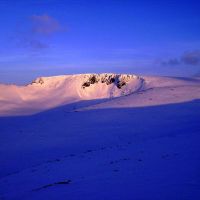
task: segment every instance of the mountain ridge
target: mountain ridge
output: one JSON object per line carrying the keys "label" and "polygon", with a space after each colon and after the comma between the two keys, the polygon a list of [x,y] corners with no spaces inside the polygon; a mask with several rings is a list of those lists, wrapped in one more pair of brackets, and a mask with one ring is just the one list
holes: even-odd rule
{"label": "mountain ridge", "polygon": [[36,79],[29,84],[25,86],[7,85],[0,85],[0,115],[19,114],[32,114],[44,110],[58,106],[72,103],[84,100],[100,99],[107,98],[112,98],[126,95],[131,93],[135,91],[140,88],[143,80],[138,76],[135,75],[121,74],[103,73],[105,74],[87,74],[69,75],[65,75],[49,77],[40,77]]}
{"label": "mountain ridge", "polygon": [[[180,78],[170,77],[148,76],[140,76],[133,74],[124,74],[106,73],[98,74],[93,73],[89,74],[64,75],[48,77],[39,77],[26,86],[8,85],[0,84],[0,116],[15,115],[31,115],[45,110],[64,105],[87,100],[104,99],[112,100],[113,104],[108,102],[101,104],[107,107],[114,106],[120,106],[121,102],[116,104],[117,101],[122,101],[125,106],[144,106],[168,103],[174,103],[192,100],[200,97],[200,80],[197,78]],[[128,96],[130,97],[123,98],[123,96]],[[125,103],[125,99],[129,99]]]}

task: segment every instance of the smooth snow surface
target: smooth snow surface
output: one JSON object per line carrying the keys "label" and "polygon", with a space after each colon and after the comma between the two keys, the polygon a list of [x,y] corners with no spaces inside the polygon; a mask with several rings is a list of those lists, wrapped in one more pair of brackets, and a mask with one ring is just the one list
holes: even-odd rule
{"label": "smooth snow surface", "polygon": [[[113,75],[104,82],[105,75],[96,75],[94,80],[93,75],[83,75],[63,76],[38,79],[30,85],[22,87],[0,85],[0,108],[1,112],[0,123],[0,200],[55,200],[59,199],[80,200],[170,200],[181,200],[200,199],[200,79],[194,78],[146,77],[126,75],[120,76]],[[20,115],[24,116],[9,116],[7,115]],[[85,83],[86,88],[81,87]],[[33,115],[36,111],[41,112]],[[27,116],[23,114],[32,114]]]}

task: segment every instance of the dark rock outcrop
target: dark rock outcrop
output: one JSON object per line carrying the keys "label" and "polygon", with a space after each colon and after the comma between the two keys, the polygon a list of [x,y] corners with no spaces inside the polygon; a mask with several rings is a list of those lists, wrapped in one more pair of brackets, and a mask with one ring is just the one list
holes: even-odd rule
{"label": "dark rock outcrop", "polygon": [[82,87],[83,89],[90,86],[91,84],[100,83],[104,84],[105,83],[107,85],[114,84],[116,85],[118,89],[120,89],[128,83],[133,77],[132,75],[128,75],[112,74],[92,74],[90,75],[86,75],[87,80],[82,84]]}

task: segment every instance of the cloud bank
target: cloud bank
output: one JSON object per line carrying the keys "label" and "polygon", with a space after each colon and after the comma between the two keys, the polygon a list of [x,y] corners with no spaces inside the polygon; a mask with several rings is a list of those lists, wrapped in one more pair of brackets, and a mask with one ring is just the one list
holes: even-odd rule
{"label": "cloud bank", "polygon": [[14,37],[16,42],[17,47],[21,48],[25,48],[32,51],[39,51],[45,49],[47,49],[51,47],[51,42],[53,38],[52,36],[56,37],[57,33],[65,31],[65,29],[58,20],[51,16],[46,14],[41,14],[43,15],[35,15],[29,16],[28,21],[28,26],[21,25],[19,29],[18,34]]}
{"label": "cloud bank", "polygon": [[188,51],[184,53],[178,58],[171,58],[167,60],[161,62],[162,65],[168,65],[172,66],[184,64],[184,65],[199,66],[200,66],[200,50],[194,50],[192,51]]}
{"label": "cloud bank", "polygon": [[200,65],[200,50],[197,50],[189,52],[183,54],[182,58],[181,56],[181,61],[186,64],[191,65]]}
{"label": "cloud bank", "polygon": [[46,35],[51,34],[62,31],[64,30],[60,23],[54,18],[46,14],[42,14],[44,15],[32,15],[31,17],[32,27],[32,31],[35,33],[43,34]]}

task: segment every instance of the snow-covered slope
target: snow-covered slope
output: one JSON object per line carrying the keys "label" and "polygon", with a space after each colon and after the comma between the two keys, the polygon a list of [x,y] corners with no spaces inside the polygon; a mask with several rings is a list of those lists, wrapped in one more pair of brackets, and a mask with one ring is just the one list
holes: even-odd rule
{"label": "snow-covered slope", "polygon": [[[126,107],[130,107],[145,106],[189,101],[200,98],[200,80],[197,78],[181,78],[159,77],[146,77],[124,74],[81,74],[79,75],[69,75],[49,77],[42,77],[38,78],[30,84],[25,86],[7,85],[0,84],[0,116],[25,115],[29,115],[49,109],[68,104],[80,103],[87,100],[102,99],[107,101],[101,104],[95,105],[94,101],[91,108]],[[127,96],[122,98],[113,98],[116,97],[121,97],[123,96]],[[108,101],[106,100],[112,99],[112,101]]]}
{"label": "snow-covered slope", "polygon": [[[200,150],[199,146],[200,142],[200,79],[193,79],[161,77],[134,77],[119,89],[117,76],[114,82],[108,77],[108,84],[99,82],[104,75],[98,75],[98,84],[94,79],[90,79],[91,75],[53,77],[38,79],[31,85],[23,87],[1,85],[1,114],[12,114],[19,113],[25,110],[25,105],[27,101],[27,113],[33,113],[29,107],[33,106],[34,113],[37,104],[38,111],[51,105],[52,109],[31,116],[0,117],[0,200],[54,200],[61,199],[78,200],[82,199],[91,200],[123,200],[181,200],[200,199]],[[109,98],[101,103],[95,98]],[[73,109],[69,110],[70,102],[74,102]],[[111,95],[117,97],[109,99]],[[129,95],[123,96],[124,92]],[[57,108],[52,107],[63,105]]]}
{"label": "snow-covered slope", "polygon": [[123,75],[113,74],[82,74],[78,75],[71,75],[48,77],[44,77],[38,78],[30,84],[26,86],[6,85],[0,85],[0,115],[21,115],[32,114],[47,109],[66,104],[68,104],[84,100],[100,99],[107,98],[111,98],[126,95],[134,92],[138,90],[141,86],[143,81],[140,77],[133,75],[129,75],[121,74]]}
{"label": "snow-covered slope", "polygon": [[138,91],[122,98],[117,98],[110,101],[105,102],[95,105],[90,106],[82,109],[90,109],[111,108],[136,107],[153,106],[160,105],[177,103],[184,102],[188,102],[194,100],[200,99],[200,79],[196,78],[181,78],[159,77],[140,77],[144,80],[143,83],[143,88]]}

